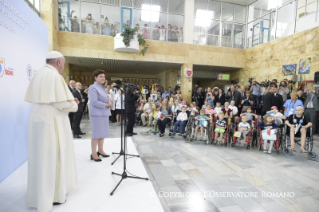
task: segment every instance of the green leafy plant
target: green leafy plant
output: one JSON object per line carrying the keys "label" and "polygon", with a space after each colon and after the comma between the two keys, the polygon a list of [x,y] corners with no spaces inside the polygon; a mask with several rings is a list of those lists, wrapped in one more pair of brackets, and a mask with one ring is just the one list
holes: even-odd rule
{"label": "green leafy plant", "polygon": [[146,53],[148,49],[148,45],[149,46],[146,42],[142,37],[143,36],[137,33],[138,29],[136,28],[132,28],[124,26],[123,29],[123,33],[122,31],[121,35],[123,38],[123,42],[126,47],[128,47],[130,46],[130,42],[133,38],[134,35],[137,35],[138,41],[140,46],[141,45],[143,47],[140,53],[144,56]]}

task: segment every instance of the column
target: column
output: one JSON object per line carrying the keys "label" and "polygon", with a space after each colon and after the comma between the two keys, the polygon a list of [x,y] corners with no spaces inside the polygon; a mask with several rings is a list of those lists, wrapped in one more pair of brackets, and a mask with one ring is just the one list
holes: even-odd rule
{"label": "column", "polygon": [[184,100],[188,102],[188,103],[191,102],[192,98],[193,78],[192,77],[190,78],[186,77],[185,72],[188,68],[189,69],[193,70],[193,64],[189,64],[189,63],[187,64],[183,64],[181,67],[181,92]]}
{"label": "column", "polygon": [[61,75],[62,75],[66,83],[69,84],[70,76],[70,65],[66,62],[64,66],[64,70]]}
{"label": "column", "polygon": [[41,18],[45,23],[48,27],[49,37],[49,51],[55,50],[58,51],[57,40],[58,20],[58,1],[56,0],[41,0],[41,8],[40,15],[41,13]]}
{"label": "column", "polygon": [[184,32],[184,43],[186,43],[193,44],[193,40],[194,24],[194,14],[195,0],[185,0],[184,20],[184,28],[183,26]]}

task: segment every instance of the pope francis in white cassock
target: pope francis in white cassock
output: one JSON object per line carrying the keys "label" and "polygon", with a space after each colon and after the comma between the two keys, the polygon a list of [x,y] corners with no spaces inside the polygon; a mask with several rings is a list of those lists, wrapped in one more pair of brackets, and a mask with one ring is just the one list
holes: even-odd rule
{"label": "pope francis in white cassock", "polygon": [[60,75],[63,71],[64,67],[65,59],[61,53],[53,51],[48,53],[47,58],[47,64],[37,72],[30,83],[26,94],[25,101],[33,103],[29,121],[28,142],[28,173],[27,206],[34,207],[40,212],[46,212],[52,210],[53,204],[64,203],[66,200],[66,194],[75,188],[77,183],[77,179],[74,150],[72,133],[68,116],[68,112],[76,112],[78,107],[78,100],[73,97],[66,84],[64,78]]}

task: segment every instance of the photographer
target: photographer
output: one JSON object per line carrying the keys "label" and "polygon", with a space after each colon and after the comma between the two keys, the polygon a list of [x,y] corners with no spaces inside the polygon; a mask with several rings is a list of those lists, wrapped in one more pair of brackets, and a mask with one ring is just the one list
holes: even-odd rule
{"label": "photographer", "polygon": [[282,81],[279,86],[278,93],[282,95],[283,101],[284,103],[287,99],[287,95],[289,94],[289,90],[285,81]]}
{"label": "photographer", "polygon": [[259,107],[260,101],[261,92],[260,87],[257,81],[253,81],[250,91],[252,91],[254,106],[255,107]]}
{"label": "photographer", "polygon": [[133,130],[135,119],[135,115],[136,109],[135,104],[138,99],[139,99],[139,95],[140,91],[134,88],[134,91],[133,88],[129,88],[128,92],[127,93],[126,111],[126,113],[128,120],[126,131],[126,135],[129,136],[135,135],[137,134],[133,132]]}
{"label": "photographer", "polygon": [[196,107],[197,105],[200,109],[204,103],[204,92],[203,94],[202,89],[200,86],[195,93],[194,96],[194,98],[196,103]]}

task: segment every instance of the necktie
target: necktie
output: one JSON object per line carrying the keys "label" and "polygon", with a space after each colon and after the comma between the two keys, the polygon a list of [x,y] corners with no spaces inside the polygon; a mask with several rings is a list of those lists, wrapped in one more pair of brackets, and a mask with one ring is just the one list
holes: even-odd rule
{"label": "necktie", "polygon": [[78,90],[79,94],[80,92],[81,99],[83,99],[81,92]]}

